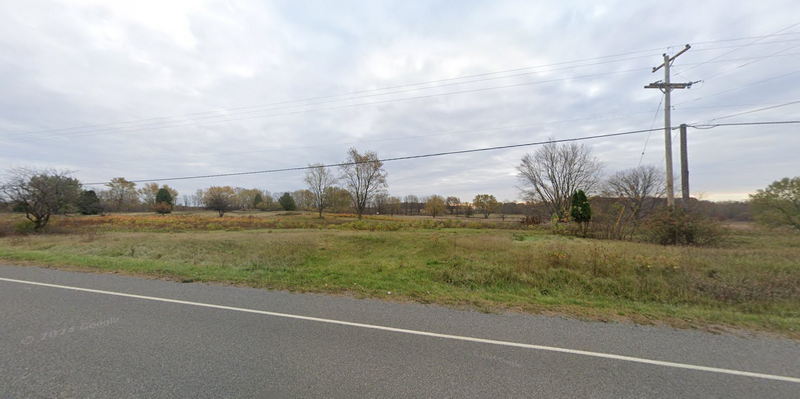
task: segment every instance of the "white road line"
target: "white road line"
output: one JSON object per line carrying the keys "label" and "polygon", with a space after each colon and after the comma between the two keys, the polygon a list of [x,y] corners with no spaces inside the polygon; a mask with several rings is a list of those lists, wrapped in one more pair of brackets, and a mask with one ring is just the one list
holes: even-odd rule
{"label": "white road line", "polygon": [[676,368],[772,380],[796,383],[800,384],[800,378],[704,366],[657,360],[589,351],[488,339],[454,335],[368,324],[267,311],[164,298],[85,288],[6,278],[0,277],[0,281],[4,281],[39,286],[138,299],[195,306],[209,308],[242,312],[340,325],[400,333],[478,343],[488,344],[578,355]]}

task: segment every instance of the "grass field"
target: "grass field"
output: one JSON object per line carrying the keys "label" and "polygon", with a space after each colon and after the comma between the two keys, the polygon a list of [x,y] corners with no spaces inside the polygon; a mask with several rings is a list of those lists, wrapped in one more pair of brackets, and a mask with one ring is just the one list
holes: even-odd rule
{"label": "grass field", "polygon": [[800,235],[741,225],[731,230],[731,236],[717,248],[667,247],[642,243],[583,239],[552,235],[545,228],[526,229],[514,222],[471,220],[374,217],[360,222],[346,215],[330,216],[323,222],[307,214],[270,213],[254,215],[234,215],[218,218],[208,214],[163,216],[149,215],[124,215],[97,217],[63,217],[55,220],[52,234],[0,237],[0,259],[176,279],[182,281],[212,281],[278,289],[333,293],[473,307],[483,310],[511,310],[565,314],[577,317],[606,320],[622,319],[645,323],[665,323],[679,327],[732,328],[767,331],[800,339]]}

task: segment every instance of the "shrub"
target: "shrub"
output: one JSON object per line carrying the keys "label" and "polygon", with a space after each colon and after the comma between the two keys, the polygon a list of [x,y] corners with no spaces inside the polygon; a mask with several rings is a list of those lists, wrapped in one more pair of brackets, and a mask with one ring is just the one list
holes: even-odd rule
{"label": "shrub", "polygon": [[156,213],[163,214],[167,214],[171,213],[173,208],[172,205],[166,202],[157,202],[153,205],[153,209]]}
{"label": "shrub", "polygon": [[712,245],[718,243],[725,236],[725,231],[720,223],[698,213],[679,209],[672,209],[668,208],[655,213],[644,222],[644,240],[663,245]]}
{"label": "shrub", "polygon": [[153,209],[156,212],[160,214],[167,214],[172,212],[173,206],[173,199],[171,194],[166,188],[162,187],[157,192]]}
{"label": "shrub", "polygon": [[14,229],[15,233],[20,234],[30,234],[36,232],[36,227],[35,223],[28,220],[24,220],[19,222],[14,225]]}

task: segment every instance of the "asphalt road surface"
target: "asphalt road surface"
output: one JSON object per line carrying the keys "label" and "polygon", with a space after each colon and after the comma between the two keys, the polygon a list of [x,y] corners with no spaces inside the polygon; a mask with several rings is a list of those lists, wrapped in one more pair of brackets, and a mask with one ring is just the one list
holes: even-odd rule
{"label": "asphalt road surface", "polygon": [[263,397],[392,397],[693,398],[800,398],[800,342],[775,338],[738,336],[614,323],[585,322],[563,318],[514,314],[486,314],[432,306],[203,284],[187,284],[114,275],[69,272],[32,267],[0,266],[0,398],[100,398],[155,397],[180,398]]}

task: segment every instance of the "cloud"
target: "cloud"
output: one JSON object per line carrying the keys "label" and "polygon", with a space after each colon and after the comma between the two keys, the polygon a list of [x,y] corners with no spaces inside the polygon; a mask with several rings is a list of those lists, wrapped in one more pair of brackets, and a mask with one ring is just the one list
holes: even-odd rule
{"label": "cloud", "polygon": [[[656,114],[660,93],[641,87],[663,77],[649,72],[664,52],[674,52],[687,41],[694,47],[674,63],[675,80],[704,80],[691,89],[673,93],[673,123],[707,121],[720,116],[794,100],[800,96],[800,74],[786,75],[796,69],[800,43],[796,26],[769,38],[727,41],[719,40],[770,34],[792,25],[794,2],[581,2],[551,3],[463,1],[279,2],[267,4],[258,1],[178,2],[27,1],[0,5],[0,167],[35,165],[75,170],[82,181],[103,181],[116,176],[138,179],[257,170],[341,161],[350,145],[389,157],[583,136],[662,126],[662,113]],[[788,125],[690,130],[690,158],[693,189],[713,199],[740,197],[781,177],[798,173],[795,149],[800,147],[800,139]],[[391,193],[456,195],[466,199],[485,191],[504,199],[518,198],[514,168],[528,148],[387,163]],[[589,142],[609,172],[646,163],[663,166],[663,133],[656,132]],[[216,183],[283,191],[302,188],[302,172],[174,182],[184,194]],[[722,120],[794,119],[800,106],[791,106]],[[557,65],[492,75],[486,73],[545,64]],[[468,84],[450,78],[483,73]],[[441,82],[414,86],[407,84],[436,80]],[[663,15],[681,15],[680,23]],[[585,59],[581,66],[563,62]],[[366,90],[400,86],[380,92]]]}

